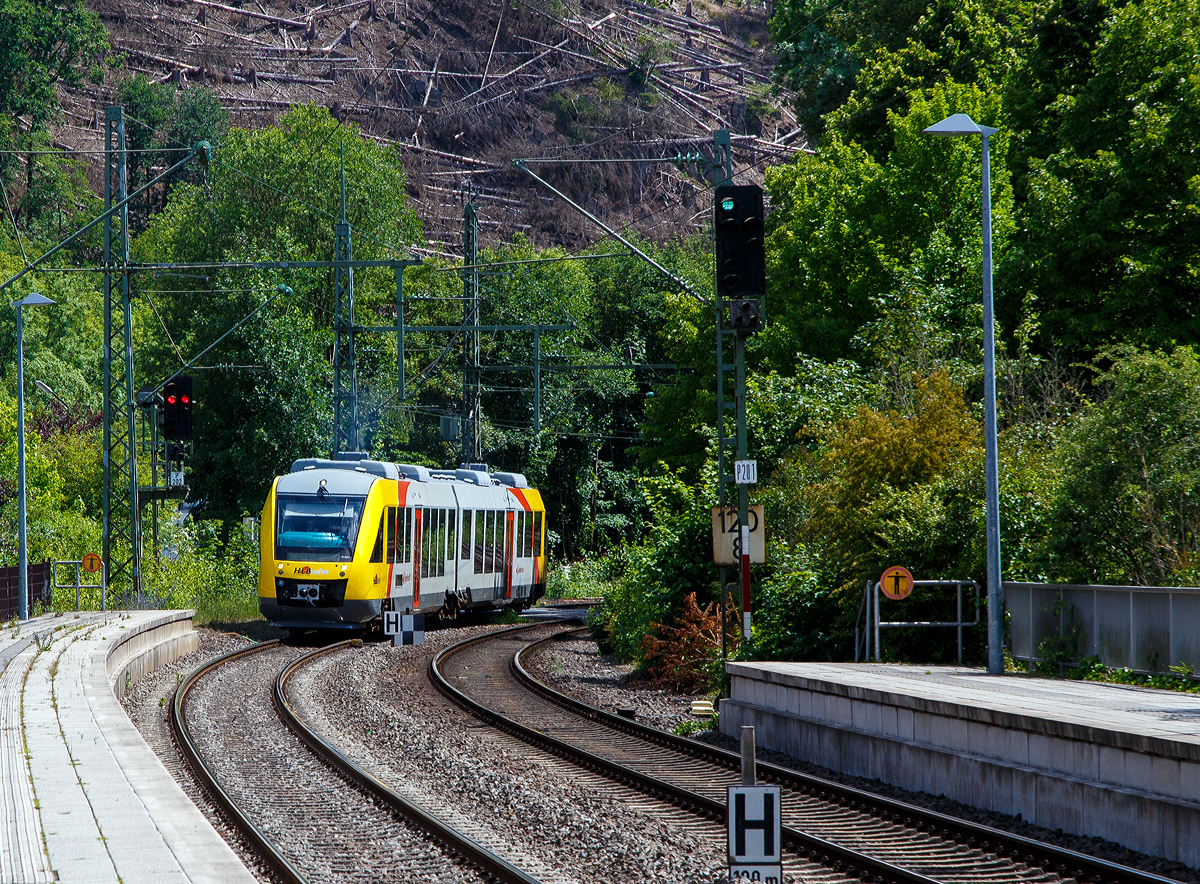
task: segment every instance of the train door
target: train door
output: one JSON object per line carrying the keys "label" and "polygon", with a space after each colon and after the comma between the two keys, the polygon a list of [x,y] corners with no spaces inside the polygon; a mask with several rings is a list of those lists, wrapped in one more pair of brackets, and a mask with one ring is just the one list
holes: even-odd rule
{"label": "train door", "polygon": [[412,564],[413,597],[412,608],[415,613],[419,609],[420,602],[421,575],[423,558],[422,549],[422,521],[423,507],[413,507],[414,516],[412,548],[413,549]]}
{"label": "train door", "polygon": [[528,551],[531,526],[531,515],[527,510],[522,509],[516,511],[516,522],[514,542],[514,580],[517,586],[516,594],[522,597],[529,596],[532,569]]}
{"label": "train door", "polygon": [[513,598],[514,540],[514,530],[515,512],[508,510],[504,512],[504,569],[503,573],[504,587],[504,598],[509,599]]}
{"label": "train door", "polygon": [[389,508],[388,519],[388,562],[392,563],[390,569],[390,596],[393,600],[390,606],[391,610],[402,610],[410,604],[408,600],[412,593],[414,567],[412,553],[413,519],[413,508],[405,506],[402,500],[397,508]]}

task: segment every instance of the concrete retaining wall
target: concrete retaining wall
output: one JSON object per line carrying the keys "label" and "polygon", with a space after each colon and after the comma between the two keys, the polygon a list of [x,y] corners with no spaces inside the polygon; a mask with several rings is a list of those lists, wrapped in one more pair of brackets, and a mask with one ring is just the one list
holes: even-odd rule
{"label": "concrete retaining wall", "polygon": [[198,637],[192,622],[193,610],[165,611],[150,620],[126,627],[127,631],[108,652],[106,659],[106,670],[118,699],[123,700],[131,686],[148,673],[198,649]]}
{"label": "concrete retaining wall", "polygon": [[1077,834],[1101,837],[1146,853],[1200,867],[1200,754],[1198,745],[874,690],[731,663],[732,697],[720,703],[720,727],[723,734],[736,737],[741,725],[754,725],[758,744],[828,768],[916,791],[945,796],[962,803],[1020,817],[1033,824]]}

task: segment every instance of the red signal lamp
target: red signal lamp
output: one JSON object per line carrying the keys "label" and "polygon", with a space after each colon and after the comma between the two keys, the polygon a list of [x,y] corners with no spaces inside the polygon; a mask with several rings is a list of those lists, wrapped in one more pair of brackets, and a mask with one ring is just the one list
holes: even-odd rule
{"label": "red signal lamp", "polygon": [[176,402],[176,396],[168,396],[165,402],[169,405],[174,405]]}

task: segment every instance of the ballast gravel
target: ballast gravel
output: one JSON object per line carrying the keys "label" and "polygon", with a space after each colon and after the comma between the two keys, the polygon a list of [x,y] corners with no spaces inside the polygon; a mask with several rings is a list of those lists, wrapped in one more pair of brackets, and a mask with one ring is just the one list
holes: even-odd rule
{"label": "ballast gravel", "polygon": [[178,783],[255,876],[262,882],[274,884],[280,880],[260,859],[256,851],[225,818],[200,785],[193,779],[189,769],[175,742],[170,723],[171,705],[175,689],[190,673],[209,660],[247,645],[252,640],[240,633],[198,628],[199,645],[197,650],[153,671],[132,685],[122,703],[132,722]]}
{"label": "ballast gravel", "polygon": [[482,724],[434,690],[426,675],[430,660],[439,649],[477,633],[479,629],[452,629],[427,634],[424,646],[398,648],[377,644],[325,658],[296,674],[293,699],[314,729],[404,795],[544,882],[577,882],[581,884],[672,881],[681,884],[707,884],[721,878],[726,862],[724,837],[715,824],[698,829],[685,823],[691,818],[637,792],[581,770]]}

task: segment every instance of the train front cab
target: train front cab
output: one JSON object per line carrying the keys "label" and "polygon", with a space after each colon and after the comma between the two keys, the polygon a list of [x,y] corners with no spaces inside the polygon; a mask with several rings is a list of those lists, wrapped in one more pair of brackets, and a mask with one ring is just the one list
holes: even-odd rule
{"label": "train front cab", "polygon": [[276,479],[264,505],[260,525],[259,608],[264,617],[274,625],[286,628],[354,629],[378,617],[388,590],[381,579],[385,571],[371,561],[379,516],[389,489],[395,495],[397,482],[384,471],[327,466],[328,462],[299,460],[291,472]]}

